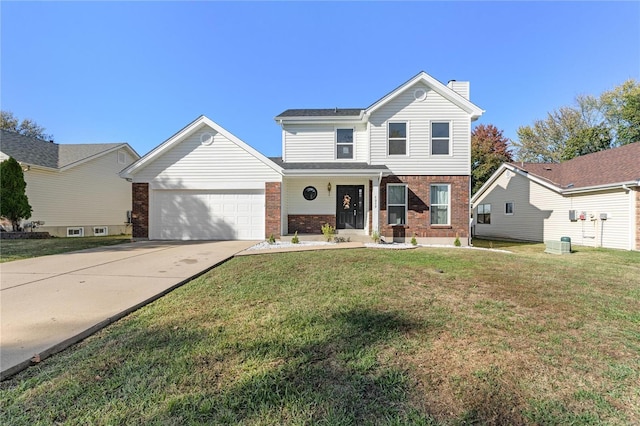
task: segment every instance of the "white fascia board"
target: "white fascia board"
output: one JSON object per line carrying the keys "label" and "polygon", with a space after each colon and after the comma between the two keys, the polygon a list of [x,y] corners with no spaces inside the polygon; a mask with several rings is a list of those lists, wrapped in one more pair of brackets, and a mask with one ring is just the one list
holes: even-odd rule
{"label": "white fascia board", "polygon": [[440,82],[422,70],[420,73],[408,81],[392,91],[377,101],[366,109],[366,115],[368,116],[374,111],[386,104],[396,96],[407,88],[420,81],[424,82],[433,90],[468,113],[472,121],[477,120],[485,111],[450,88]]}
{"label": "white fascia board", "polygon": [[497,179],[505,170],[509,170],[514,171],[513,167],[506,163],[502,163],[499,167],[481,187],[476,194],[474,194],[470,201],[473,206],[476,202]]}
{"label": "white fascia board", "polygon": [[344,169],[340,170],[332,169],[315,169],[311,170],[301,169],[291,169],[289,170],[284,170],[283,173],[285,177],[289,177],[302,176],[306,177],[313,176],[321,176],[323,177],[328,176],[337,177],[344,176],[353,177],[355,176],[373,178],[377,179],[381,173],[386,176],[391,174],[391,171],[386,171],[382,172],[379,170],[373,170],[369,171],[360,169]]}
{"label": "white fascia board", "polygon": [[569,195],[590,192],[604,191],[614,189],[624,189],[624,187],[636,187],[640,186],[640,181],[626,181],[628,182],[623,182],[607,184],[591,186],[590,187],[572,188],[562,190],[561,193],[564,195]]}

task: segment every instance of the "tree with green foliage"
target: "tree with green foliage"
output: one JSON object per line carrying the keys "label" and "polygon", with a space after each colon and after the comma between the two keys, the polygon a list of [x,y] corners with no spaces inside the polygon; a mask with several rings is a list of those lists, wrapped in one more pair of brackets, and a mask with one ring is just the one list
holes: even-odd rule
{"label": "tree with green foliage", "polygon": [[13,231],[18,231],[20,220],[31,218],[32,208],[29,203],[26,193],[26,184],[21,166],[14,158],[10,158],[0,163],[0,216],[7,217],[12,223]]}
{"label": "tree with green foliage", "polygon": [[560,162],[579,156],[634,142],[640,141],[640,84],[634,80],[629,80],[621,85],[596,97],[589,95],[576,97],[575,106],[563,107],[548,114],[546,119],[535,121],[532,126],[522,126],[517,130],[518,140],[513,143],[519,161],[536,162]]}
{"label": "tree with green foliage", "polygon": [[488,125],[480,124],[473,129],[471,136],[471,167],[472,193],[475,194],[481,187],[498,168],[502,163],[512,161],[512,157],[509,149],[509,139],[503,136],[503,131],[491,124]]}
{"label": "tree with green foliage", "polygon": [[45,128],[39,125],[35,121],[28,119],[24,119],[21,121],[14,116],[12,112],[2,110],[4,111],[0,111],[0,129],[12,131],[26,136],[38,138],[44,140],[53,140],[53,135],[45,133]]}

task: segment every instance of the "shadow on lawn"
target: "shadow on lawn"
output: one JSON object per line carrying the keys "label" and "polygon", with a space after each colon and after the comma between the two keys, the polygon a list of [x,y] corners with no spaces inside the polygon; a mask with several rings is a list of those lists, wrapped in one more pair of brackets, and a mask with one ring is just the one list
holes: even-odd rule
{"label": "shadow on lawn", "polygon": [[[257,340],[238,348],[236,354],[245,360],[258,360],[271,367],[264,369],[256,368],[256,373],[221,391],[204,390],[200,393],[172,400],[168,405],[166,416],[188,422],[231,423],[260,421],[270,423],[301,423],[354,424],[390,422],[427,424],[433,422],[410,404],[409,397],[411,384],[404,369],[381,366],[377,357],[380,344],[398,337],[415,326],[393,312],[378,312],[367,309],[356,309],[334,315],[327,320],[329,329],[339,331],[322,340],[318,339],[303,345],[289,344],[280,340]],[[278,361],[270,364],[265,358]]]}

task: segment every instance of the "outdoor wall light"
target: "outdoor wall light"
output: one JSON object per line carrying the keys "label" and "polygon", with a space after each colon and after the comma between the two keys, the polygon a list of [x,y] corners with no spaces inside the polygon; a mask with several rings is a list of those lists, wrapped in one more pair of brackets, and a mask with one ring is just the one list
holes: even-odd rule
{"label": "outdoor wall light", "polygon": [[329,193],[330,194],[332,187],[330,181],[327,185],[327,189]]}

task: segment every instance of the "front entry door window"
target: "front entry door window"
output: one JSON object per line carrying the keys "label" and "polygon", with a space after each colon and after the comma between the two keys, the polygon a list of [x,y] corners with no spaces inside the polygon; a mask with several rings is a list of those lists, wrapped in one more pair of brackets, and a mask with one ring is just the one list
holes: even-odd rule
{"label": "front entry door window", "polygon": [[364,229],[364,185],[338,185],[336,193],[337,197],[336,212],[336,225],[337,229]]}

